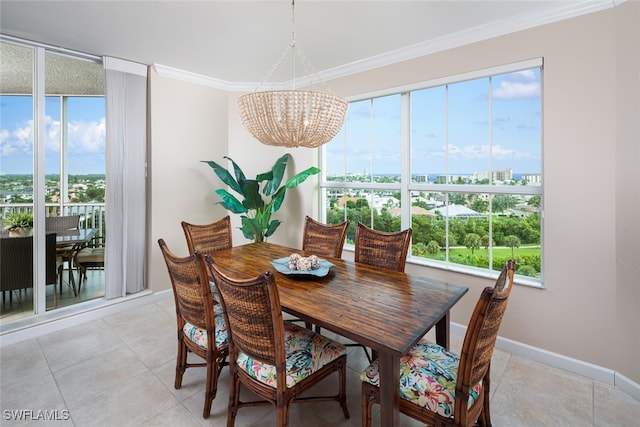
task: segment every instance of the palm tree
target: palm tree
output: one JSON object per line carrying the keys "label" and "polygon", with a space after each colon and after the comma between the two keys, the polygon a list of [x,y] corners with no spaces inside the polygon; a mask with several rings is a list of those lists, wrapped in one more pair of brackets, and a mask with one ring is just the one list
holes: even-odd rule
{"label": "palm tree", "polygon": [[480,248],[481,243],[481,239],[479,235],[475,233],[467,233],[464,239],[464,245],[471,250],[471,255],[473,256],[476,249]]}
{"label": "palm tree", "polygon": [[511,257],[514,258],[514,248],[520,247],[521,243],[520,239],[516,236],[514,235],[509,235],[504,238],[504,242],[505,246],[507,246],[511,248],[511,253],[512,253]]}

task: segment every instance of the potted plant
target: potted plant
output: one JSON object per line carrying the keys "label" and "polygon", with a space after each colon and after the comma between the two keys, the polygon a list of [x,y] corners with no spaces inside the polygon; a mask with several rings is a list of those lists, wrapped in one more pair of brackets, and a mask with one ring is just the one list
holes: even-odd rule
{"label": "potted plant", "polygon": [[8,214],[4,217],[3,222],[5,230],[8,230],[11,236],[27,236],[32,234],[33,224],[34,221],[32,213],[28,212],[16,212]]}
{"label": "potted plant", "polygon": [[225,156],[233,165],[233,175],[225,168],[213,161],[202,161],[211,167],[220,180],[241,196],[242,201],[225,189],[218,189],[214,191],[223,200],[219,204],[231,212],[241,215],[242,223],[241,229],[245,238],[250,239],[256,242],[261,242],[273,234],[282,222],[276,219],[271,220],[271,215],[280,209],[284,200],[287,189],[293,189],[309,177],[320,172],[319,168],[311,167],[290,178],[281,186],[287,163],[290,158],[290,154],[285,154],[276,161],[270,171],[256,175],[256,179],[247,179],[241,168],[229,157]]}

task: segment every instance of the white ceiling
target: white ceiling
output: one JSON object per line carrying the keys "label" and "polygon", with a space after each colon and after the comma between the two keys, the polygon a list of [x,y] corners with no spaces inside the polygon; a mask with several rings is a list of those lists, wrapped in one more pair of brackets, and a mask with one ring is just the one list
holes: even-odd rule
{"label": "white ceiling", "polygon": [[[272,1],[115,1],[0,0],[0,33],[99,56],[107,55],[150,65],[155,64],[190,72],[227,83],[258,82],[264,79],[292,40],[291,5],[290,0]],[[296,46],[308,59],[311,66],[296,65],[296,76],[317,73],[324,78],[338,76],[515,31],[613,7],[624,0],[512,0],[490,1],[485,0],[363,1],[298,0],[295,4]],[[286,62],[268,81],[288,81],[293,75],[293,67]]]}

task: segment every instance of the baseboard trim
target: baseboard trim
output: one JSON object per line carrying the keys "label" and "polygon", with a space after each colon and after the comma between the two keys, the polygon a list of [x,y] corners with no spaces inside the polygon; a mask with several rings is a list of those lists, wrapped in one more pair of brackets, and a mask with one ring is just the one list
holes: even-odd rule
{"label": "baseboard trim", "polygon": [[616,372],[615,375],[615,386],[629,395],[633,397],[638,400],[640,400],[640,384],[636,383],[630,379],[621,374]]}
{"label": "baseboard trim", "polygon": [[[170,289],[158,292],[145,291],[114,300],[95,300],[73,306],[66,310],[61,309],[38,317],[33,317],[23,322],[13,321],[10,329],[5,325],[7,331],[0,331],[0,347],[13,344],[82,323],[97,319],[136,307],[159,301],[166,298],[173,291]],[[640,401],[640,385],[616,371],[532,346],[502,337],[497,337],[496,348],[554,367],[604,383],[614,386],[636,399]],[[451,334],[463,337],[466,331],[466,327],[452,322],[450,326]]]}
{"label": "baseboard trim", "polygon": [[[614,370],[539,348],[526,344],[505,338],[499,336],[496,342],[496,348],[500,350],[506,351],[546,365],[562,369],[572,373],[586,377],[616,387],[638,400],[640,400],[640,385]],[[450,328],[451,334],[463,337],[466,331],[466,327],[452,322]]]}

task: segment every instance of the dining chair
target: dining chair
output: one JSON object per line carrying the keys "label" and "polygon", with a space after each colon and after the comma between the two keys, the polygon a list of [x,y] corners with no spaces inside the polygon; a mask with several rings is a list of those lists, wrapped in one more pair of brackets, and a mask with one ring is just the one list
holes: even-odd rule
{"label": "dining chair", "polygon": [[306,215],[303,235],[302,250],[311,254],[323,257],[341,258],[343,247],[350,221],[346,221],[339,224],[324,224]]}
{"label": "dining chair", "polygon": [[210,224],[193,224],[183,221],[181,223],[187,243],[189,254],[198,251],[203,255],[207,254],[211,255],[215,251],[223,249],[228,249],[232,247],[232,233],[230,216],[228,215]]}
{"label": "dining chair", "polygon": [[[68,232],[74,230],[79,230],[81,215],[67,215],[65,216],[59,216],[45,217],[45,231],[48,233],[55,233]],[[62,262],[67,264],[69,276],[69,285],[74,293],[74,297],[78,295],[73,278],[73,260],[76,252],[82,248],[75,244],[58,244],[56,250],[57,255],[61,258]],[[60,284],[60,293],[62,293],[62,281]]]}
{"label": "dining chair", "polygon": [[[322,257],[341,258],[343,247],[350,221],[345,221],[338,224],[325,224],[315,220],[307,215],[305,218],[305,223],[303,231],[302,250],[310,254]],[[312,323],[302,319],[289,319],[289,321],[298,322],[304,322],[306,328],[310,329],[313,327]],[[316,332],[320,334],[320,328],[316,326]]]}
{"label": "dining chair", "polygon": [[[200,253],[196,252],[186,257],[177,257],[169,249],[163,239],[159,239],[159,244],[166,263],[171,281],[174,296],[176,311],[178,347],[174,388],[181,389],[184,370],[193,367],[206,367],[206,379],[205,400],[203,414],[204,419],[209,417],[213,400],[217,393],[218,378],[223,367],[227,365],[228,350],[227,331],[222,311],[219,304],[214,306],[208,279],[207,268]],[[204,359],[204,363],[189,363],[186,358],[189,351]]]}
{"label": "dining chair", "polygon": [[[234,279],[221,272],[210,257],[206,255],[205,260],[213,276],[220,295],[227,327],[230,351],[230,371],[231,377],[227,426],[232,427],[240,407],[270,404],[277,408],[277,426],[287,426],[291,402],[303,402],[336,401],[340,404],[345,417],[350,418],[346,402],[346,348],[341,344],[300,326],[283,321],[280,300],[273,273],[268,271],[256,277],[244,279]],[[339,388],[337,396],[299,396],[307,390],[335,372],[339,372]],[[263,400],[257,401],[240,401],[240,386],[243,385]]]}
{"label": "dining chair", "polygon": [[[208,224],[193,224],[183,221],[181,223],[187,243],[189,253],[194,254],[197,250],[203,255],[213,255],[215,251],[232,248],[232,237],[231,220],[229,214],[221,219]],[[215,285],[211,276],[209,276],[210,285],[215,304],[218,304],[219,299]]]}
{"label": "dining chair", "polygon": [[[412,234],[412,229],[410,228],[397,232],[384,232],[372,229],[359,222],[358,221],[356,228],[354,255],[354,262],[360,263],[398,272],[404,272],[406,261]],[[376,356],[375,351],[370,351],[367,347],[359,343],[347,343],[346,346],[362,348],[370,364]]]}
{"label": "dining chair", "polygon": [[[512,259],[505,264],[497,280],[494,287],[485,287],[477,302],[469,322],[460,354],[455,353],[448,349],[424,340],[415,345],[400,361],[400,412],[423,423],[433,426],[471,426],[477,423],[484,426],[491,426],[490,409],[490,363],[499,329],[508,301],[513,282],[515,263]],[[371,426],[372,404],[380,402],[378,364],[377,359],[363,371],[360,377],[362,381],[362,410],[364,427]]]}
{"label": "dining chair", "polygon": [[355,262],[369,265],[398,272],[404,272],[408,252],[412,233],[411,227],[398,232],[384,232],[372,229],[359,222],[356,228],[354,258]]}

